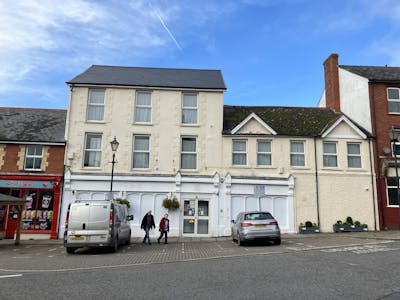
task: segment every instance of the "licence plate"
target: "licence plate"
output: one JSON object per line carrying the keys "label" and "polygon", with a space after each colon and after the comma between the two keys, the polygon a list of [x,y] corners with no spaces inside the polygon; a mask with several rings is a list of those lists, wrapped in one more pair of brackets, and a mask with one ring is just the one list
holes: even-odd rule
{"label": "licence plate", "polygon": [[255,227],[258,228],[267,228],[268,225],[264,224],[255,224]]}
{"label": "licence plate", "polygon": [[83,236],[72,236],[71,235],[70,240],[77,240],[82,241],[80,240],[85,240],[85,237]]}

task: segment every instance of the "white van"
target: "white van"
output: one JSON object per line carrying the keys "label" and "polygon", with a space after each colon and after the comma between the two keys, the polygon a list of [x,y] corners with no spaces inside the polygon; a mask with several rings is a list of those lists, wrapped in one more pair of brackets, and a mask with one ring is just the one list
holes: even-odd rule
{"label": "white van", "polygon": [[64,237],[64,243],[67,253],[73,253],[77,248],[84,247],[109,247],[112,252],[115,252],[120,244],[129,244],[131,236],[131,229],[128,221],[133,220],[133,215],[128,215],[127,206],[113,201],[89,201],[79,200],[70,204],[67,214]]}

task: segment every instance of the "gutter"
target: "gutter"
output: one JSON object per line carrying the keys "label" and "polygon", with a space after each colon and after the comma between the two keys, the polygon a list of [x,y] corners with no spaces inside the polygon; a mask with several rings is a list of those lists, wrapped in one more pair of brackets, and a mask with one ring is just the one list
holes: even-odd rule
{"label": "gutter", "polygon": [[370,164],[371,179],[372,193],[373,204],[374,220],[374,230],[377,231],[376,212],[376,208],[375,201],[376,203],[375,193],[374,174],[373,162],[373,158],[371,148],[371,139],[368,139],[369,150]]}

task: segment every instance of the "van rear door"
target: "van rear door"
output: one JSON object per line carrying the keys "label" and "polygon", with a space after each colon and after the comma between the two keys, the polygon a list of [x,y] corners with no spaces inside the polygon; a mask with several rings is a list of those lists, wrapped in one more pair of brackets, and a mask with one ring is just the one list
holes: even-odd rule
{"label": "van rear door", "polygon": [[87,225],[87,230],[108,230],[109,228],[110,216],[110,207],[111,203],[99,202],[100,203],[92,202],[90,204],[89,221]]}
{"label": "van rear door", "polygon": [[72,230],[76,231],[85,230],[89,220],[89,214],[90,208],[89,203],[72,203],[70,209],[69,222],[68,226],[68,230]]}

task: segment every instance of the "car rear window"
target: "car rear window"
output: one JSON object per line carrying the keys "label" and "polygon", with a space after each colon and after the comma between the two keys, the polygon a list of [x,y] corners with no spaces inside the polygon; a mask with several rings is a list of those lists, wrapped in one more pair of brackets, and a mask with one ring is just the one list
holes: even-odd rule
{"label": "car rear window", "polygon": [[250,214],[245,214],[244,219],[245,220],[260,220],[273,219],[273,216],[269,213],[248,213]]}

